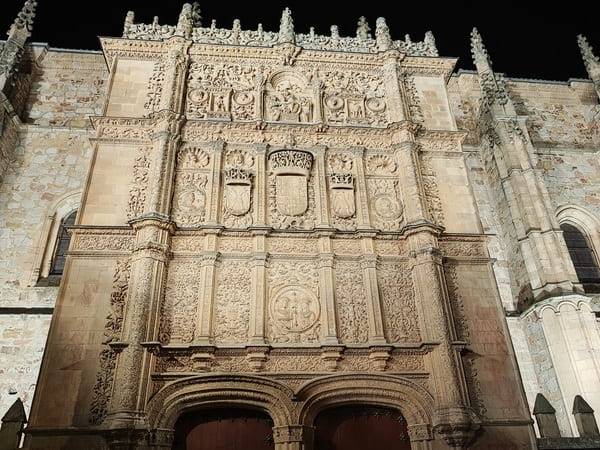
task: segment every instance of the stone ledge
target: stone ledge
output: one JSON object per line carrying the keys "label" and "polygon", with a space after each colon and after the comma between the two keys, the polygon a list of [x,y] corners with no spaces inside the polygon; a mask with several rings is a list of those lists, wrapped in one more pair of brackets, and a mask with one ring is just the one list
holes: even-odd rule
{"label": "stone ledge", "polygon": [[588,437],[566,438],[567,437],[559,438],[538,438],[537,441],[539,450],[556,450],[579,449],[596,449],[600,448],[600,436],[596,437]]}

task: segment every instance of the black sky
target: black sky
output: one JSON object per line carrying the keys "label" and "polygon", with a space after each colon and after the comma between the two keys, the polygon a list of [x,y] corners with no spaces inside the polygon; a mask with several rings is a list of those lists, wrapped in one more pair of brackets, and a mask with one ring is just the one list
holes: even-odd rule
{"label": "black sky", "polygon": [[[407,32],[415,42],[422,40],[425,32],[430,30],[434,33],[440,55],[460,58],[455,69],[473,69],[469,47],[469,35],[473,26],[478,27],[493,61],[495,70],[511,77],[566,81],[570,78],[588,78],[576,42],[576,34],[583,33],[600,56],[600,34],[599,17],[593,6],[595,2],[562,2],[559,8],[554,2],[526,1],[470,1],[452,0],[437,2],[431,0],[355,2],[301,0],[237,1],[211,0],[201,2],[203,24],[207,27],[212,19],[217,19],[217,26],[230,28],[234,18],[240,18],[243,29],[255,29],[260,21],[266,31],[277,31],[282,10],[286,5],[292,9],[296,32],[307,32],[312,25],[318,34],[329,34],[330,24],[338,25],[342,36],[355,35],[357,18],[364,14],[373,29],[377,16],[385,17],[394,39],[403,39]],[[150,23],[155,15],[159,16],[161,24],[175,24],[183,1],[101,0],[96,1],[52,0],[38,0],[38,10],[31,42],[47,42],[51,47],[99,50],[98,36],[120,36],[126,12],[132,9],[136,14],[136,22]],[[0,0],[0,33],[9,28],[25,0]]]}

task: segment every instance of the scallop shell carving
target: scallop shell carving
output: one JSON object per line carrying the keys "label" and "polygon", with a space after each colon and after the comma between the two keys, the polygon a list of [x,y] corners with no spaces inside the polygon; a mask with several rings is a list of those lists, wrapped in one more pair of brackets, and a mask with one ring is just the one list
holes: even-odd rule
{"label": "scallop shell carving", "polygon": [[368,160],[367,166],[368,172],[373,174],[380,175],[390,175],[394,173],[397,168],[397,164],[393,161],[391,157],[387,155],[372,155]]}

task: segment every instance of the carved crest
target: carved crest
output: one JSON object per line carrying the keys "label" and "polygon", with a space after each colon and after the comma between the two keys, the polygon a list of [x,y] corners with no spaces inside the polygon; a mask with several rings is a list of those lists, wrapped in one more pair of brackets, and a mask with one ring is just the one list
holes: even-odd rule
{"label": "carved crest", "polygon": [[347,174],[333,173],[329,175],[330,181],[331,201],[332,209],[335,215],[341,218],[351,218],[356,213],[354,194],[353,178],[352,174]]}
{"label": "carved crest", "polygon": [[250,210],[251,198],[252,173],[242,168],[230,168],[225,170],[224,205],[226,212],[236,216],[241,216],[245,214]]}
{"label": "carved crest", "polygon": [[276,203],[278,211],[282,214],[288,216],[300,216],[308,209],[308,180],[310,173],[313,158],[311,154],[305,151],[293,150],[280,150],[272,153],[269,157],[271,168],[276,178]]}

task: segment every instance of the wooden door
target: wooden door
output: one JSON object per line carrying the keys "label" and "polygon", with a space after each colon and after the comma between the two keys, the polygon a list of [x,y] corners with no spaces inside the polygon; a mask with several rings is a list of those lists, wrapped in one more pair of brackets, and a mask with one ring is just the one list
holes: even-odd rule
{"label": "wooden door", "polygon": [[174,450],[273,450],[272,421],[266,414],[249,410],[221,409],[223,410],[203,410],[187,414],[179,419],[175,427]]}
{"label": "wooden door", "polygon": [[318,415],[315,421],[315,441],[314,450],[377,450],[382,449],[407,450],[411,448],[407,431],[407,425],[405,420],[399,412],[391,409],[363,406],[351,406],[325,410]]}

